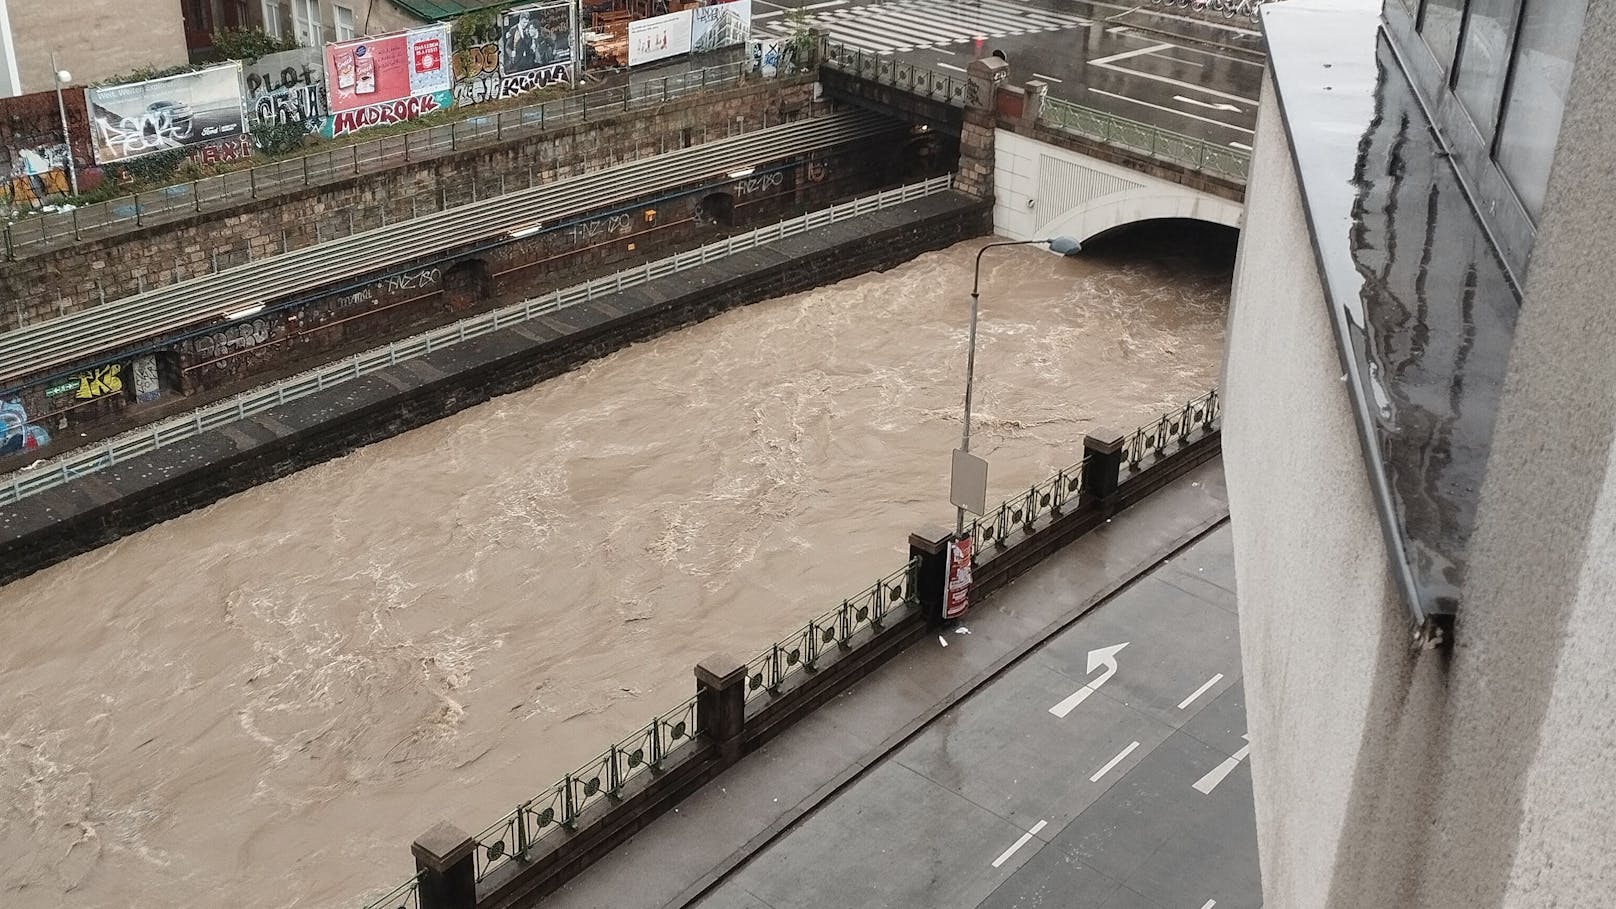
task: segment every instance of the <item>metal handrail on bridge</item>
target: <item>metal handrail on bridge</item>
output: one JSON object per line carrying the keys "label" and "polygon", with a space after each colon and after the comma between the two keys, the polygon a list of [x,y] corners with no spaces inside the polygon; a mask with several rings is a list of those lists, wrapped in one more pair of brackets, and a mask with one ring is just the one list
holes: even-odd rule
{"label": "metal handrail on bridge", "polygon": [[952,189],[952,175],[946,175],[833,206],[587,282],[459,321],[444,327],[367,351],[355,356],[124,435],[79,455],[64,454],[39,466],[16,471],[0,481],[0,504],[9,504],[227,424],[425,354],[591,300],[834,223]]}
{"label": "metal handrail on bridge", "polygon": [[119,229],[128,229],[343,180],[398,164],[430,160],[479,144],[504,141],[587,120],[592,113],[618,112],[654,106],[711,89],[744,82],[751,63],[743,61],[700,69],[655,80],[571,94],[537,103],[471,116],[440,125],[414,129],[344,145],[336,145],[266,163],[73,208],[68,211],[44,213],[3,226],[6,259],[39,253],[79,240],[85,233],[99,235]]}
{"label": "metal handrail on bridge", "polygon": [[[1245,181],[1251,157],[1248,152],[1059,99],[1046,97],[1037,119],[1048,126],[1241,184]],[[827,42],[826,66],[963,108],[968,92],[969,77],[952,75],[832,40]]]}
{"label": "metal handrail on bridge", "polygon": [[233,312],[330,286],[336,278],[369,274],[411,260],[513,236],[556,219],[641,198],[660,188],[698,183],[754,166],[865,138],[895,128],[892,122],[873,114],[858,112],[817,117],[762,129],[636,161],[356,234],[339,240],[248,263],[21,328],[0,336],[0,383],[8,384],[56,368],[63,368],[157,337],[211,324]]}

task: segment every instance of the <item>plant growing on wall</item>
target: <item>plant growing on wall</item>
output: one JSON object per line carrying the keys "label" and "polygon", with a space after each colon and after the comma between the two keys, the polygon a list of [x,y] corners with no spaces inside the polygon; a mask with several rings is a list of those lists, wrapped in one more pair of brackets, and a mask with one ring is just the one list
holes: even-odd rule
{"label": "plant growing on wall", "polygon": [[229,60],[233,59],[251,63],[272,53],[295,49],[299,45],[294,38],[279,38],[269,35],[261,29],[255,28],[229,28],[216,32],[212,36],[214,53],[221,59]]}
{"label": "plant growing on wall", "polygon": [[817,50],[818,38],[812,31],[812,24],[808,13],[802,9],[793,9],[787,15],[789,29],[784,55],[787,69],[794,71],[801,67],[811,65]]}
{"label": "plant growing on wall", "polygon": [[249,136],[253,146],[260,153],[273,156],[288,153],[303,146],[307,132],[302,121],[293,122],[255,123]]}
{"label": "plant growing on wall", "polygon": [[500,40],[499,19],[503,7],[497,6],[470,11],[457,17],[452,20],[452,48],[456,52]]}

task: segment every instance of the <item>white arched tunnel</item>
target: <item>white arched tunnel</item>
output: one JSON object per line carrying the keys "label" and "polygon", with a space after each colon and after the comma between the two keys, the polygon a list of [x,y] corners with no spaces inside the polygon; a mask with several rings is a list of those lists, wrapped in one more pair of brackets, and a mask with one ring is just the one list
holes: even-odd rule
{"label": "white arched tunnel", "polygon": [[1117,227],[1148,220],[1174,218],[1193,219],[1239,229],[1243,211],[1242,204],[999,129],[995,139],[995,233],[1015,240],[1067,235],[1083,243]]}

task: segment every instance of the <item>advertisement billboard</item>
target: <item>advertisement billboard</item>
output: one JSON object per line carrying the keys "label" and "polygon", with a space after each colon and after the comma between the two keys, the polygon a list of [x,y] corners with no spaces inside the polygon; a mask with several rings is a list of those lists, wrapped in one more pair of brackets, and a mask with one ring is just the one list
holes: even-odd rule
{"label": "advertisement billboard", "polygon": [[247,112],[254,127],[260,124],[297,124],[307,133],[317,133],[328,115],[326,85],[320,50],[313,48],[299,48],[267,55],[244,68],[244,82]]}
{"label": "advertisement billboard", "polygon": [[497,100],[502,97],[500,66],[500,45],[496,41],[461,48],[452,54],[454,106],[459,107]]}
{"label": "advertisement billboard", "polygon": [[630,22],[628,28],[628,62],[631,67],[689,53],[691,48],[693,10],[687,10]]}
{"label": "advertisement billboard", "polygon": [[743,44],[748,40],[751,28],[752,7],[751,0],[729,0],[729,2],[717,2],[707,3],[691,11],[693,19],[691,43],[691,50],[695,53],[704,53]]}
{"label": "advertisement billboard", "polygon": [[443,24],[384,36],[326,45],[324,63],[330,119],[324,132],[329,136],[345,135],[365,128],[408,121],[453,105],[453,82],[449,25]]}
{"label": "advertisement billboard", "polygon": [[510,97],[556,84],[571,84],[573,63],[574,27],[570,2],[551,2],[508,10],[501,18],[500,62],[502,77],[502,97]]}
{"label": "advertisement billboard", "polygon": [[947,548],[947,566],[945,600],[943,618],[952,619],[962,617],[969,608],[970,589],[972,584],[973,538],[967,535],[949,540]]}
{"label": "advertisement billboard", "polygon": [[143,82],[87,88],[86,92],[93,152],[97,163],[114,163],[161,151],[209,144],[224,139],[238,138],[245,133],[241,65],[235,61],[193,72]]}

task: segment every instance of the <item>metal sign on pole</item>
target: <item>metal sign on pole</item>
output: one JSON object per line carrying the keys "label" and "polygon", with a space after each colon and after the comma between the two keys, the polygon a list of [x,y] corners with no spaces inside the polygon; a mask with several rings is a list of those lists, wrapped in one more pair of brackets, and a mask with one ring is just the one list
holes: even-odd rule
{"label": "metal sign on pole", "polygon": [[979,516],[985,513],[988,464],[986,460],[961,449],[953,449],[950,488],[950,504]]}

